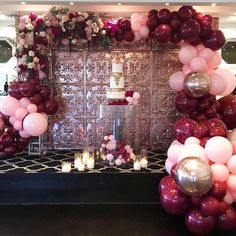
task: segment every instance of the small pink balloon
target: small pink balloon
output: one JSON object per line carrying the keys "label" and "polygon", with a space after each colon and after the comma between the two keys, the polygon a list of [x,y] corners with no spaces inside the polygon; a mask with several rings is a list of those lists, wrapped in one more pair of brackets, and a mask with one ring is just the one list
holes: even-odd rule
{"label": "small pink balloon", "polygon": [[14,116],[14,115],[16,111],[20,106],[20,105],[19,101],[15,98],[10,96],[2,96],[0,100],[0,110],[4,115],[9,116]]}
{"label": "small pink balloon", "polygon": [[16,110],[15,114],[15,118],[18,120],[23,120],[24,118],[28,113],[27,109],[22,107],[20,107]]}
{"label": "small pink balloon", "polygon": [[212,164],[211,167],[213,173],[213,177],[214,181],[224,182],[228,179],[229,175],[229,171],[227,167],[223,164],[219,164],[215,163],[216,164]]}
{"label": "small pink balloon", "polygon": [[168,148],[167,155],[168,159],[173,163],[175,164],[177,163],[177,159],[180,152],[181,152],[182,148],[183,145],[172,145]]}
{"label": "small pink balloon", "polygon": [[21,98],[19,102],[20,102],[20,105],[24,108],[26,108],[31,102],[29,98],[23,97],[25,98]]}
{"label": "small pink balloon", "polygon": [[178,145],[183,146],[183,144],[179,142],[179,141],[175,139],[173,142],[172,140],[172,144],[171,142],[170,146],[174,145]]}
{"label": "small pink balloon", "polygon": [[198,52],[199,52],[204,49],[205,49],[205,46],[203,44],[199,44],[194,48],[196,48]]}
{"label": "small pink balloon", "polygon": [[184,87],[184,82],[185,76],[183,72],[181,71],[180,71],[173,73],[169,78],[169,84],[170,88],[177,92],[183,91]]}
{"label": "small pink balloon", "polygon": [[134,36],[135,34],[134,41],[140,41],[142,38],[139,33],[138,31],[134,31]]}
{"label": "small pink balloon", "polygon": [[184,64],[190,64],[191,60],[196,57],[198,56],[198,52],[196,48],[194,46],[188,45],[183,45],[180,50],[178,55],[179,57],[180,62]]}
{"label": "small pink balloon", "polygon": [[189,65],[183,65],[183,66],[182,70],[185,76],[191,72],[191,67],[190,69]]}
{"label": "small pink balloon", "polygon": [[130,18],[131,20],[132,21],[138,19],[139,20],[141,16],[139,13],[133,13]]}
{"label": "small pink balloon", "polygon": [[221,59],[222,61],[220,53],[217,51],[215,51],[213,56],[212,56],[211,60],[208,61],[208,66],[214,69],[218,67],[221,63]]}
{"label": "small pink balloon", "polygon": [[12,124],[13,125],[16,120],[17,120],[15,116],[11,116],[9,119],[10,124]]}
{"label": "small pink balloon", "polygon": [[210,82],[210,86],[209,93],[212,95],[217,95],[221,94],[225,91],[226,87],[226,82],[223,76],[221,76],[218,74],[213,72],[209,74]]}
{"label": "small pink balloon", "polygon": [[141,24],[139,20],[135,19],[131,21],[131,26],[132,30],[137,31],[141,28]]}
{"label": "small pink balloon", "polygon": [[200,144],[200,140],[198,138],[194,137],[190,137],[186,139],[185,142],[186,145],[191,144],[198,144],[199,145]]}
{"label": "small pink balloon", "polygon": [[19,133],[22,138],[28,138],[31,136],[24,130],[20,130]]}
{"label": "small pink balloon", "polygon": [[199,56],[205,59],[208,64],[212,59],[214,55],[214,51],[212,51],[212,50],[208,48],[206,48],[202,49],[199,53]]}
{"label": "small pink balloon", "polygon": [[220,163],[222,164],[227,163],[228,159],[232,156],[233,150],[232,146],[229,140],[223,137],[217,136],[210,138],[207,142],[205,146],[205,149],[208,159],[216,163]]}
{"label": "small pink balloon", "polygon": [[232,195],[228,189],[226,193],[226,194],[223,200],[225,202],[229,204],[232,204],[234,200],[233,196]]}
{"label": "small pink balloon", "polygon": [[141,15],[139,19],[142,26],[147,25],[148,17],[147,15],[142,15],[142,17]]}
{"label": "small pink balloon", "polygon": [[37,112],[37,106],[34,104],[29,104],[27,107],[27,111],[30,113],[34,113]]}
{"label": "small pink balloon", "polygon": [[227,163],[228,168],[231,173],[236,174],[236,155],[234,155],[231,157],[230,158]]}
{"label": "small pink balloon", "polygon": [[48,115],[46,113],[42,112],[41,114],[45,117],[45,119],[49,120],[48,119]]}
{"label": "small pink balloon", "polygon": [[227,185],[230,190],[236,191],[236,174],[230,174],[227,180]]}
{"label": "small pink balloon", "polygon": [[140,93],[138,92],[134,92],[133,97],[133,99],[139,99],[140,97]]}
{"label": "small pink balloon", "polygon": [[149,29],[146,25],[144,25],[140,27],[139,31],[138,31],[141,37],[144,38],[148,38],[150,30]]}
{"label": "small pink balloon", "polygon": [[208,67],[207,63],[205,59],[201,57],[195,57],[191,60],[190,65],[190,69],[195,72],[206,72],[208,68]]}
{"label": "small pink balloon", "polygon": [[133,100],[132,104],[135,105],[137,105],[139,103],[138,100],[139,99],[133,99]]}
{"label": "small pink balloon", "polygon": [[126,96],[126,99],[129,104],[133,104],[133,98],[128,96],[127,98]]}
{"label": "small pink balloon", "polygon": [[13,125],[14,128],[19,131],[22,130],[22,121],[18,120],[16,120]]}
{"label": "small pink balloon", "polygon": [[171,174],[171,170],[174,165],[174,163],[172,162],[167,158],[165,162],[165,168],[168,174]]}

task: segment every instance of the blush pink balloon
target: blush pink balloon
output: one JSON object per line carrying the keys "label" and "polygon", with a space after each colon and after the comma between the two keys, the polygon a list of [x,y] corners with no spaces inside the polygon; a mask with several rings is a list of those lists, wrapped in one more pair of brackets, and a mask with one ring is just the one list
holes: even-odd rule
{"label": "blush pink balloon", "polygon": [[213,178],[215,181],[224,182],[228,179],[230,173],[229,172],[228,168],[223,164],[219,164],[215,163],[216,164],[212,164],[211,167],[213,174]]}
{"label": "blush pink balloon", "polygon": [[10,96],[2,96],[0,100],[0,110],[4,115],[9,116],[14,116],[14,115],[16,111],[20,106],[20,105],[19,101],[15,98]]}
{"label": "blush pink balloon", "polygon": [[183,72],[181,71],[180,71],[173,73],[169,78],[169,84],[170,88],[177,92],[183,91],[184,87],[184,82],[185,76]]}
{"label": "blush pink balloon", "polygon": [[229,204],[233,204],[231,203],[235,200],[234,199],[232,195],[228,189],[226,193],[226,194],[223,200],[225,202]]}
{"label": "blush pink balloon", "polygon": [[135,34],[134,41],[140,41],[142,39],[138,31],[134,31],[134,36]]}
{"label": "blush pink balloon", "polygon": [[142,26],[147,25],[148,17],[147,15],[142,15],[142,17],[141,15],[139,19]]}
{"label": "blush pink balloon", "polygon": [[34,136],[39,136],[41,135],[47,130],[48,124],[47,120],[42,114],[38,113],[29,113],[25,118],[23,122],[23,128],[29,135]]}
{"label": "blush pink balloon", "polygon": [[189,65],[183,65],[183,66],[182,70],[185,76],[191,72],[191,67],[190,69]]}
{"label": "blush pink balloon", "polygon": [[26,108],[31,102],[29,98],[23,97],[25,98],[21,98],[19,102],[20,102],[20,105],[24,108]]}
{"label": "blush pink balloon", "polygon": [[227,163],[228,168],[231,173],[236,174],[236,155],[234,155],[231,157],[230,158]]}
{"label": "blush pink balloon", "polygon": [[137,31],[141,28],[141,24],[139,20],[135,19],[131,21],[131,26],[132,30]]}
{"label": "blush pink balloon", "polygon": [[134,98],[133,100],[133,98],[128,96],[127,98],[126,96],[126,100],[131,106],[133,103]]}
{"label": "blush pink balloon", "polygon": [[211,61],[214,55],[214,51],[212,51],[212,50],[208,48],[206,48],[202,49],[199,53],[199,56],[205,59],[208,64],[210,60]]}
{"label": "blush pink balloon", "polygon": [[218,67],[221,63],[221,56],[219,52],[215,51],[213,56],[209,62],[208,60],[208,66],[214,69]]}
{"label": "blush pink balloon", "polygon": [[31,136],[24,130],[20,130],[19,133],[22,138],[28,138]]}
{"label": "blush pink balloon", "polygon": [[138,31],[141,37],[143,38],[147,38],[149,35],[150,30],[149,29],[147,26],[143,25],[143,27],[142,25]]}
{"label": "blush pink balloon", "polygon": [[204,49],[205,49],[205,46],[203,44],[199,44],[194,48],[196,48],[198,52],[199,52]]}
{"label": "blush pink balloon", "polygon": [[17,120],[15,116],[11,116],[9,119],[10,124],[12,124],[13,125],[16,120]]}
{"label": "blush pink balloon", "polygon": [[206,72],[208,68],[208,66],[206,60],[204,58],[197,56],[199,57],[195,57],[191,60],[190,65],[190,69],[195,72]]}
{"label": "blush pink balloon", "polygon": [[198,138],[194,137],[190,137],[186,139],[185,142],[186,145],[191,144],[196,144],[200,145],[200,140]]}
{"label": "blush pink balloon", "polygon": [[217,95],[221,94],[225,91],[226,87],[226,82],[223,76],[221,76],[218,74],[213,72],[209,74],[210,82],[210,86],[209,93],[212,95]]}
{"label": "blush pink balloon", "polygon": [[133,105],[137,105],[138,103],[138,99],[134,99],[133,97],[133,102],[132,103]]}
{"label": "blush pink balloon", "polygon": [[168,159],[173,163],[175,164],[177,163],[177,159],[180,152],[181,152],[183,144],[182,146],[182,144],[180,145],[172,145],[168,148],[167,155]]}
{"label": "blush pink balloon", "polygon": [[45,117],[45,119],[49,120],[48,119],[48,115],[46,113],[42,112],[41,114]]}
{"label": "blush pink balloon", "polygon": [[230,174],[227,180],[227,185],[230,190],[236,191],[236,174]]}
{"label": "blush pink balloon", "polygon": [[137,101],[140,97],[140,93],[138,92],[134,92],[133,97],[133,99],[137,99]]}
{"label": "blush pink balloon", "polygon": [[14,128],[19,131],[22,130],[22,121],[18,120],[16,120],[13,125]]}
{"label": "blush pink balloon", "polygon": [[20,107],[16,110],[15,114],[15,118],[18,120],[23,120],[24,118],[28,113],[27,109],[22,107]]}
{"label": "blush pink balloon", "polygon": [[217,136],[215,136],[208,140],[205,146],[205,149],[208,159],[216,163],[220,163],[222,164],[227,163],[228,159],[232,156],[233,150],[232,146],[229,140],[223,137]]}
{"label": "blush pink balloon", "polygon": [[133,13],[130,18],[132,22],[134,20],[139,20],[141,16],[140,15],[139,13]]}
{"label": "blush pink balloon", "polygon": [[27,107],[27,111],[30,113],[34,113],[37,112],[37,106],[34,104],[29,104]]}
{"label": "blush pink balloon", "polygon": [[180,50],[178,55],[179,57],[180,62],[184,64],[190,64],[191,60],[196,57],[198,56],[198,52],[196,48],[194,46],[188,45],[183,45]]}
{"label": "blush pink balloon", "polygon": [[173,142],[172,140],[172,144],[171,142],[170,146],[174,145],[178,145],[183,146],[183,144],[179,142],[179,141],[175,139]]}
{"label": "blush pink balloon", "polygon": [[171,170],[172,168],[175,164],[167,158],[165,162],[165,168],[168,174],[171,174]]}

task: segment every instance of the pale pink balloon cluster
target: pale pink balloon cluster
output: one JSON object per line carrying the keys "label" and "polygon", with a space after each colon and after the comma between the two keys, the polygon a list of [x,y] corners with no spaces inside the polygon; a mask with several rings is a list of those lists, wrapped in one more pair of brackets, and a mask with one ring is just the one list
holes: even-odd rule
{"label": "pale pink balloon cluster", "polygon": [[182,144],[176,140],[171,144],[167,152],[168,159],[166,159],[165,166],[168,173],[171,174],[171,170],[175,164],[179,163],[183,159],[191,156],[198,157],[210,165],[213,173],[213,177],[214,181],[225,182],[227,185],[227,192],[224,198],[224,201],[229,204],[236,201],[236,152],[234,151],[232,143],[227,139],[223,137],[219,136],[215,136],[208,140],[204,149],[200,144],[200,140],[194,137],[190,137],[186,139],[185,144]]}
{"label": "pale pink balloon cluster", "polygon": [[47,129],[48,125],[48,118],[46,114],[44,113],[38,113],[37,110],[37,106],[34,104],[30,102],[30,99],[25,97],[18,100],[16,98],[9,96],[4,96],[6,97],[1,97],[0,102],[0,112],[7,116],[9,116],[9,121],[13,126],[16,130],[18,130],[21,137],[26,138],[30,137],[31,136],[39,136],[43,134]]}
{"label": "pale pink balloon cluster", "polygon": [[134,92],[132,96],[131,98],[131,96],[127,96],[126,99],[126,100],[128,103],[128,105],[137,105],[141,95],[140,94],[139,92]]}
{"label": "pale pink balloon cluster", "polygon": [[219,52],[210,49],[205,47],[204,45],[200,44],[195,47],[189,44],[183,44],[180,50],[178,55],[180,61],[183,65],[182,71],[176,72],[169,77],[169,84],[171,88],[177,92],[183,91],[184,87],[184,80],[186,75],[192,72],[198,72],[205,73],[209,76],[210,84],[209,94],[213,95],[217,95],[224,96],[229,95],[234,89],[236,85],[236,79],[234,75],[230,70],[217,69],[221,62],[221,56]]}
{"label": "pale pink balloon cluster", "polygon": [[131,16],[131,27],[134,32],[135,36],[134,41],[138,41],[142,39],[143,38],[148,38],[150,30],[149,29],[147,25],[148,17],[147,15],[141,15],[137,13],[133,13]]}

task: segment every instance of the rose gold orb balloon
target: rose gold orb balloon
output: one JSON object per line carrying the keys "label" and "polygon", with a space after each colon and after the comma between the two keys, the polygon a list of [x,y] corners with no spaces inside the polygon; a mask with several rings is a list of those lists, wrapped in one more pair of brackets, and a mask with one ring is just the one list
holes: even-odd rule
{"label": "rose gold orb balloon", "polygon": [[231,143],[233,147],[233,154],[236,154],[236,128],[232,130],[229,134],[227,138]]}
{"label": "rose gold orb balloon", "polygon": [[207,74],[205,73],[195,72],[191,72],[185,76],[184,83],[184,89],[186,93],[190,96],[195,97],[201,97],[207,94],[210,88],[210,80]]}

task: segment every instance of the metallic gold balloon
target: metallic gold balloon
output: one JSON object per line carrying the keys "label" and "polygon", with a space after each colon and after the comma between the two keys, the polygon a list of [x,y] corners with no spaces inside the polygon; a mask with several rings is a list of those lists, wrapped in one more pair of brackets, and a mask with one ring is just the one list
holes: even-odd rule
{"label": "metallic gold balloon", "polygon": [[190,96],[195,97],[199,97],[203,96],[208,93],[208,92],[210,88],[210,80],[207,74],[198,72],[191,72],[185,76],[184,83],[184,89],[186,93]]}
{"label": "metallic gold balloon", "polygon": [[172,173],[179,188],[182,192],[189,196],[199,196],[206,193],[211,189],[213,182],[213,175],[210,166],[197,157],[187,157],[180,161],[174,168],[172,172]]}

